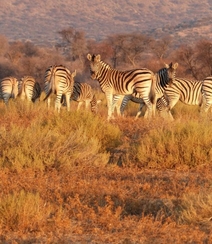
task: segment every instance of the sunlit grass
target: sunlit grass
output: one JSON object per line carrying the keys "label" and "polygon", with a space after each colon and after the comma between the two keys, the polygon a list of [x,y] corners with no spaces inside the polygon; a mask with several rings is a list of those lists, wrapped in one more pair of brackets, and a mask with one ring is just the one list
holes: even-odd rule
{"label": "sunlit grass", "polygon": [[[151,243],[164,243],[178,243],[207,240],[207,232],[210,227],[211,215],[211,200],[210,191],[212,180],[210,168],[212,153],[212,135],[211,115],[200,117],[197,109],[179,104],[173,111],[175,121],[167,121],[158,117],[153,120],[146,120],[141,116],[138,120],[134,120],[138,105],[131,103],[126,109],[130,109],[125,118],[117,118],[109,122],[107,120],[107,109],[104,96],[98,93],[98,99],[102,99],[98,115],[94,115],[89,111],[82,110],[76,113],[76,104],[72,103],[72,110],[68,113],[64,107],[59,114],[54,111],[53,104],[49,111],[43,102],[27,105],[20,101],[10,102],[8,108],[0,103],[0,110],[2,115],[0,119],[0,169],[1,190],[0,195],[0,237],[5,240],[13,240],[6,233],[18,233],[21,241],[26,236],[33,236],[34,241],[49,242],[46,236],[53,242],[72,240],[74,242],[80,241],[102,243]],[[198,226],[204,225],[204,231]],[[25,241],[32,241],[29,237]],[[205,170],[203,174],[199,169]]]}

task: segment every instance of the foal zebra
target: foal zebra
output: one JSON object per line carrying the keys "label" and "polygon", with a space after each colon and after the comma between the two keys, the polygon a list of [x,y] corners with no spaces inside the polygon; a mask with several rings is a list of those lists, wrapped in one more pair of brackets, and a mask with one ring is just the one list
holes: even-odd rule
{"label": "foal zebra", "polygon": [[3,98],[4,103],[7,105],[10,98],[16,98],[18,94],[18,88],[19,84],[18,80],[14,77],[4,77],[0,82],[0,96],[2,100]]}
{"label": "foal zebra", "polygon": [[153,104],[155,103],[154,84],[155,86],[154,76],[153,72],[145,68],[126,71],[121,71],[114,69],[109,65],[102,61],[100,55],[94,55],[88,54],[87,58],[90,62],[90,66],[91,78],[98,80],[102,91],[104,92],[106,97],[108,109],[108,120],[110,120],[112,116],[113,110],[113,95],[129,95],[134,93],[138,93],[140,97],[142,97],[147,107],[147,112],[144,117],[151,117],[152,113],[154,114],[154,108]]}
{"label": "foal zebra", "polygon": [[[175,81],[176,70],[178,66],[178,63],[172,64],[171,62],[168,66],[168,64],[165,64],[165,67],[159,70],[155,75],[156,78],[155,93],[156,100],[161,97],[162,97],[164,92],[168,85],[172,85]],[[117,105],[117,110],[119,110],[121,111],[117,113],[123,114],[125,108],[129,100],[130,100],[136,103],[139,103],[140,105],[139,111],[137,112],[136,119],[138,118],[141,113],[141,111],[143,107],[145,104],[142,98],[139,97],[138,94],[133,94],[131,95],[125,95],[123,98],[121,104],[120,102],[118,107]]]}
{"label": "foal zebra", "polygon": [[25,98],[29,101],[35,102],[35,101],[39,99],[41,95],[41,88],[39,83],[35,81],[35,79],[33,77],[29,76],[24,76],[20,81],[20,90],[18,95],[23,101]]}
{"label": "foal zebra", "polygon": [[202,91],[204,99],[204,111],[207,112],[211,106],[212,104],[212,76],[210,76],[206,78],[203,81],[202,87]]}
{"label": "foal zebra", "polygon": [[44,92],[46,93],[46,97],[44,98],[44,102],[47,98],[48,107],[50,107],[50,97],[49,97],[52,93],[57,95],[56,96],[55,105],[55,110],[57,110],[59,114],[60,111],[62,95],[65,95],[66,100],[67,104],[67,110],[70,111],[70,98],[73,92],[74,80],[75,75],[76,77],[76,71],[72,73],[65,67],[61,65],[54,65],[56,66],[51,66],[47,69],[45,73]]}
{"label": "foal zebra", "polygon": [[173,120],[173,117],[171,113],[171,110],[176,104],[179,100],[185,104],[190,105],[196,105],[203,106],[203,98],[202,87],[203,81],[193,80],[182,78],[175,78],[175,82],[170,86],[167,87],[162,98],[158,100],[157,105],[158,110],[161,112],[167,111],[169,117]]}
{"label": "foal zebra", "polygon": [[[83,103],[85,103],[85,107],[87,110],[90,104],[91,107],[91,113],[92,111],[95,115],[97,112],[97,104],[101,101],[99,100],[97,101],[95,96],[90,85],[86,83],[74,82],[73,92],[71,96],[70,101],[73,101],[71,100],[78,102],[77,111],[79,111]],[[63,97],[61,102],[66,106],[66,101]],[[64,99],[64,104],[63,102]]]}

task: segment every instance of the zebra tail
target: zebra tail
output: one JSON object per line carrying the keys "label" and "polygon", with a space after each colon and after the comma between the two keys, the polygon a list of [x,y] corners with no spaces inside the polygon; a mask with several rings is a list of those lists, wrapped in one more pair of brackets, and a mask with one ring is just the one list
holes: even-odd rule
{"label": "zebra tail", "polygon": [[52,92],[52,88],[51,87],[47,94],[45,98],[44,97],[43,101],[47,101],[45,100],[50,96]]}
{"label": "zebra tail", "polygon": [[17,96],[17,93],[15,97],[14,88],[16,84],[16,80],[13,80],[12,85],[11,97],[14,98]]}
{"label": "zebra tail", "polygon": [[18,93],[17,97],[22,97],[24,92],[25,95],[25,79],[24,79],[21,84],[21,87],[19,92]]}
{"label": "zebra tail", "polygon": [[49,78],[50,88],[46,96],[43,100],[43,101],[47,101],[46,100],[51,94],[51,93],[55,91],[55,83],[54,85],[55,77],[55,67],[54,67],[51,73],[50,80]]}

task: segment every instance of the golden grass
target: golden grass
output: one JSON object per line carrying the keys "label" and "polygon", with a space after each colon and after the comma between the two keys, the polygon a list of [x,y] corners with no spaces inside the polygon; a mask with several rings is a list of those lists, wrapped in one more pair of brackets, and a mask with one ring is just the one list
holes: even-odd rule
{"label": "golden grass", "polygon": [[31,106],[27,106],[19,101],[11,101],[7,110],[4,105],[0,103],[0,159],[0,239],[2,243],[154,243],[208,243],[212,242],[211,227],[212,212],[211,207],[211,185],[212,181],[211,152],[212,141],[211,136],[211,115],[200,117],[196,109],[179,104],[174,111],[174,116],[177,120],[171,122],[158,118],[152,121],[141,118],[135,121],[132,116],[136,114],[137,104],[129,104],[128,109],[132,115],[124,118],[118,118],[110,122],[106,120],[106,108],[104,102],[99,106],[99,113],[96,117],[88,111],[83,110],[77,113],[74,103],[70,114],[63,108],[59,116],[53,109],[48,110],[42,102]]}

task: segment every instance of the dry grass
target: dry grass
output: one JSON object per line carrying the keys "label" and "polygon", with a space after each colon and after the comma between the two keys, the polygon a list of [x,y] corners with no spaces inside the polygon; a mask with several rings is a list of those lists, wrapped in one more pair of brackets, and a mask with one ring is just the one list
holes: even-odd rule
{"label": "dry grass", "polygon": [[123,243],[127,244],[136,243],[154,244],[165,243],[212,243],[211,224],[212,213],[211,208],[211,185],[212,181],[211,152],[211,114],[204,118],[200,117],[195,108],[189,108],[179,104],[174,111],[175,121],[171,122],[158,118],[154,121],[150,121],[139,118],[136,122],[132,116],[136,113],[137,105],[129,104],[128,111],[132,111],[130,116],[107,122],[105,103],[101,104],[98,117],[88,112],[82,111],[77,113],[73,104],[73,112],[68,113],[63,109],[60,116],[52,110],[48,111],[42,103],[27,107],[18,101],[11,101],[7,109],[0,103],[0,158],[0,243]]}

